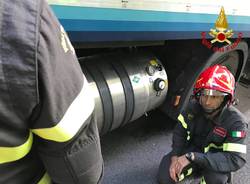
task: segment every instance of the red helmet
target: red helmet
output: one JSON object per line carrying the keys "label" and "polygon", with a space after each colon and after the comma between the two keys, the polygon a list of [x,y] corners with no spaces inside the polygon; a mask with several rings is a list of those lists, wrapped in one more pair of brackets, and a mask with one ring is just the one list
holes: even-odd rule
{"label": "red helmet", "polygon": [[230,71],[224,66],[219,65],[215,65],[213,66],[212,66],[203,71],[198,78],[194,87],[194,95],[196,95],[204,89],[206,90],[217,91],[221,92],[221,96],[222,95],[228,94],[230,97],[229,102],[231,103],[233,99],[234,95],[235,85],[235,81],[234,77]]}

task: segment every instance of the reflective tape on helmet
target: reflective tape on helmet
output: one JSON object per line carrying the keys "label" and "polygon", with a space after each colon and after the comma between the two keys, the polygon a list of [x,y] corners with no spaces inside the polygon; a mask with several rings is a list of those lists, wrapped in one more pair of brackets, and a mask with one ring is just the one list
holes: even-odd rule
{"label": "reflective tape on helmet", "polygon": [[52,182],[48,174],[49,173],[45,173],[38,183],[39,184],[52,184]]}
{"label": "reflective tape on helmet", "polygon": [[29,136],[25,143],[24,143],[21,145],[14,147],[0,147],[0,164],[6,163],[18,160],[22,158],[28,154],[31,149],[33,141],[33,135],[30,131],[29,133]]}
{"label": "reflective tape on helmet", "polygon": [[187,123],[186,123],[182,114],[181,113],[178,117],[178,119],[181,123],[183,127],[183,128],[187,129]]}
{"label": "reflective tape on helmet", "polygon": [[246,145],[242,144],[234,143],[224,143],[223,146],[223,151],[232,151],[236,152],[245,153],[246,155],[247,149]]}
{"label": "reflective tape on helmet", "polygon": [[44,139],[59,142],[64,142],[68,141],[74,137],[78,131],[86,121],[91,115],[94,109],[94,99],[92,95],[86,79],[84,76],[84,83],[82,88],[80,92],[69,107],[68,109],[61,120],[56,126],[49,128],[32,129],[32,132]]}

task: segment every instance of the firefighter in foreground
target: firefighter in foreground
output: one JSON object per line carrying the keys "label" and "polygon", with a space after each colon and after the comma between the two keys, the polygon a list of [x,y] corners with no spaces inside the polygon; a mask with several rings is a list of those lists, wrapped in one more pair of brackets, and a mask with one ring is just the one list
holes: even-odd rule
{"label": "firefighter in foreground", "polygon": [[234,99],[235,83],[234,77],[226,67],[218,65],[214,65],[203,71],[196,82],[194,89],[194,98],[189,104],[185,111],[178,116],[178,122],[174,131],[173,138],[172,150],[170,153],[163,157],[159,168],[158,179],[160,184],[167,184],[176,183],[183,180],[194,173],[198,173],[202,176],[200,184],[225,184],[229,182],[231,174],[230,173],[242,168],[246,161],[245,159],[247,147],[245,141],[246,137],[247,125],[245,117],[234,107],[231,105]]}
{"label": "firefighter in foreground", "polygon": [[73,48],[65,32],[52,12],[50,8],[45,0],[0,0],[0,103],[0,184],[48,184],[52,183],[63,184],[94,184],[99,183],[102,175],[102,170],[103,162],[100,147],[99,137],[96,123],[92,115],[94,107],[94,101],[89,90],[87,81],[82,72]]}

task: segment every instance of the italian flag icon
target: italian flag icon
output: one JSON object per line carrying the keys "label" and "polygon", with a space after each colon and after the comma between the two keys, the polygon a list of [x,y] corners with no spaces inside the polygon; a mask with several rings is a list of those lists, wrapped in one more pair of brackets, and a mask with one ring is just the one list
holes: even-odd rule
{"label": "italian flag icon", "polygon": [[244,131],[232,131],[231,133],[232,137],[245,137],[246,136],[246,132]]}

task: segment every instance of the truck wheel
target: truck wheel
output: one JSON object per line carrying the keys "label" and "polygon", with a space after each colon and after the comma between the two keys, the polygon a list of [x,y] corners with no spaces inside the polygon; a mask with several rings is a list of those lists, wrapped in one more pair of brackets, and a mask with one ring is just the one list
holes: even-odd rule
{"label": "truck wheel", "polygon": [[236,48],[232,50],[223,52],[216,52],[208,59],[206,63],[197,70],[193,75],[195,75],[190,77],[190,81],[194,81],[192,83],[188,88],[187,96],[186,97],[182,107],[183,109],[187,105],[191,95],[192,95],[193,87],[195,83],[196,80],[201,72],[210,66],[217,64],[223,65],[226,66],[235,77],[236,84],[239,80],[242,74],[248,55],[248,45],[244,42],[240,42]]}
{"label": "truck wheel", "polygon": [[245,66],[248,55],[248,45],[244,42],[240,42],[236,48],[232,50],[220,53],[218,52],[214,53],[208,60],[206,66],[201,70],[203,70],[206,68],[215,64],[220,64],[226,66],[232,73],[235,77],[237,83],[238,82],[241,75]]}
{"label": "truck wheel", "polygon": [[250,49],[248,53],[249,54],[248,57],[248,59],[245,66],[242,76],[240,80],[241,83],[248,86],[250,85]]}
{"label": "truck wheel", "polygon": [[[238,82],[244,68],[248,55],[248,44],[245,42],[241,42],[233,49],[222,52],[213,52],[207,48],[205,49],[200,47],[200,43],[192,42],[190,44],[186,43],[185,47],[183,47],[182,53],[178,55],[172,54],[177,46],[169,49],[171,51],[168,60],[173,61],[179,65],[184,67],[178,69],[180,70],[175,70],[171,68],[174,72],[169,72],[169,79],[172,85],[169,89],[167,98],[161,108],[163,112],[170,116],[172,119],[176,119],[181,111],[185,108],[188,103],[193,91],[193,87],[200,73],[207,68],[211,66],[216,64],[220,64],[226,66],[232,73],[235,77],[237,83]],[[177,98],[178,96],[178,101],[177,105],[174,105]],[[172,73],[175,74],[171,77]]]}

